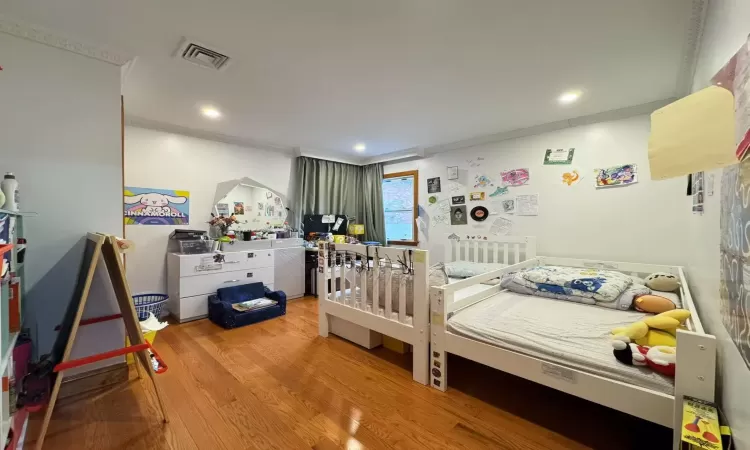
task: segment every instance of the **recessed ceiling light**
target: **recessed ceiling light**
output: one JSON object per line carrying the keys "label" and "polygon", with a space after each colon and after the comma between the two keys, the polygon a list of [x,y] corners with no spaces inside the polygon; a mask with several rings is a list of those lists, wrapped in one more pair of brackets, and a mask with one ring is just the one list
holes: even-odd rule
{"label": "recessed ceiling light", "polygon": [[366,149],[366,145],[363,143],[358,143],[353,146],[354,150],[358,152],[364,152]]}
{"label": "recessed ceiling light", "polygon": [[205,117],[216,120],[217,119],[221,118],[222,115],[220,111],[214,107],[210,106],[205,106],[201,108],[201,112]]}
{"label": "recessed ceiling light", "polygon": [[564,93],[558,97],[558,102],[561,104],[570,104],[575,102],[579,99],[581,95],[581,91],[569,91]]}

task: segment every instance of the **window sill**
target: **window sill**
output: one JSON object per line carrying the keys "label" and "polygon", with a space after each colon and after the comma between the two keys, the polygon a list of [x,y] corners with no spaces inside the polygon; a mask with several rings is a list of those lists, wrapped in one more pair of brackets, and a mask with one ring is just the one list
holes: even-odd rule
{"label": "window sill", "polygon": [[416,241],[387,241],[387,246],[418,246],[420,242]]}

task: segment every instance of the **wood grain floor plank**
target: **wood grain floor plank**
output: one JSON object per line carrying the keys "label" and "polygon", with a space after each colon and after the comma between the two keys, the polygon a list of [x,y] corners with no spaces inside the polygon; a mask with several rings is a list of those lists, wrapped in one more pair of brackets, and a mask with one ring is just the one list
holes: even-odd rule
{"label": "wood grain floor plank", "polygon": [[[224,330],[206,320],[171,326],[159,333],[155,345],[171,369],[158,377],[172,421],[168,425],[160,422],[156,397],[146,382],[135,379],[94,396],[63,402],[53,416],[45,449],[151,449],[155,450],[250,449],[472,449],[495,448],[521,450],[605,448],[610,449],[631,448],[636,442],[631,436],[648,436],[651,442],[669,444],[671,431],[451,355],[451,388],[445,393],[412,382],[410,355],[398,355],[382,348],[369,351],[334,336],[324,339],[317,336],[317,301],[312,297],[288,303],[288,315],[236,330]],[[28,432],[31,438],[39,428],[40,417],[34,415]]]}

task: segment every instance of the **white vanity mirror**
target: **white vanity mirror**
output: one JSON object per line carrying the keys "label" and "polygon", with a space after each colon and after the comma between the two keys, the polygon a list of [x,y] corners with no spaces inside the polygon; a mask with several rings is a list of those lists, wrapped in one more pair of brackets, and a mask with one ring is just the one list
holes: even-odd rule
{"label": "white vanity mirror", "polygon": [[213,210],[214,216],[222,215],[226,217],[234,215],[238,222],[231,228],[237,231],[246,231],[282,227],[287,218],[286,199],[280,194],[249,178],[243,178],[221,183],[217,187]]}

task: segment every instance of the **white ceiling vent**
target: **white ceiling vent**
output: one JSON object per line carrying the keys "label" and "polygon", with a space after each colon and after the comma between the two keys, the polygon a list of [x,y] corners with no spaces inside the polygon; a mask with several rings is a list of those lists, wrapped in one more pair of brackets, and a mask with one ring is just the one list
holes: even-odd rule
{"label": "white ceiling vent", "polygon": [[214,48],[210,48],[203,44],[195,40],[188,38],[184,38],[180,44],[174,56],[202,67],[217,70],[223,70],[227,68],[231,60],[229,56]]}

